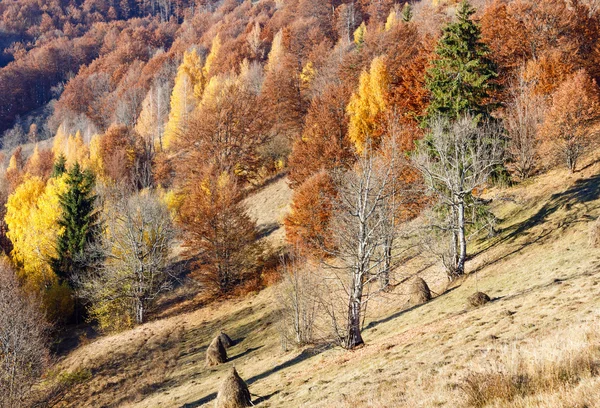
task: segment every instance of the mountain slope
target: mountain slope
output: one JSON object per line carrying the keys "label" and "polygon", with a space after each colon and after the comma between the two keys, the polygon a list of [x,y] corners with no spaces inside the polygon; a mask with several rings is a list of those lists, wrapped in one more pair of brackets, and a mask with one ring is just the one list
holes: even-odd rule
{"label": "mountain slope", "polygon": [[[600,215],[600,163],[593,162],[586,169],[572,176],[562,170],[556,170],[515,187],[489,191],[486,196],[492,200],[492,210],[500,219],[495,237],[478,242],[470,249],[474,255],[467,265],[468,271],[476,271],[448,289],[440,265],[434,264],[420,273],[439,296],[423,305],[407,309],[407,286],[401,285],[373,306],[364,331],[366,346],[352,352],[325,347],[282,352],[276,323],[275,286],[245,298],[212,304],[197,310],[151,322],[127,332],[102,338],[77,349],[60,362],[49,382],[61,383],[65,391],[53,400],[54,406],[80,406],[185,407],[212,406],[219,384],[232,363],[248,383],[259,407],[297,406],[309,407],[476,406],[468,380],[476,373],[509,370],[509,362],[528,356],[547,361],[571,352],[589,333],[600,332],[600,250],[588,247],[588,233],[592,221]],[[583,376],[560,387],[537,394],[532,386],[512,401],[513,406],[597,406],[600,396],[600,377]],[[204,352],[211,338],[221,328],[239,341],[229,352],[231,362],[215,368],[204,367]],[[264,211],[271,200],[251,199],[247,202],[260,206],[261,224],[277,223],[281,216],[282,203],[277,199],[278,210]],[[486,292],[494,301],[478,308],[468,306],[466,298],[477,291]],[[402,273],[409,275],[431,260],[424,256],[403,266]],[[275,214],[270,222],[264,214]],[[500,401],[496,406],[508,406]]]}

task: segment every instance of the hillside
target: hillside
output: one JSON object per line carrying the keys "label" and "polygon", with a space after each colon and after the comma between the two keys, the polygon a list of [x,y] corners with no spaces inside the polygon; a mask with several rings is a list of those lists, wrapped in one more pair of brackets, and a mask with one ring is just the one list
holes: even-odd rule
{"label": "hillside", "polygon": [[[537,407],[598,407],[600,384],[597,368],[600,300],[600,253],[588,246],[588,232],[592,223],[600,214],[600,163],[594,160],[581,171],[572,175],[557,169],[512,188],[494,189],[486,193],[493,212],[500,220],[495,237],[478,241],[471,247],[473,255],[466,265],[470,275],[450,288],[439,264],[419,272],[438,295],[422,306],[407,308],[407,286],[401,285],[370,309],[364,332],[366,345],[354,351],[320,346],[282,352],[276,325],[275,286],[240,299],[214,303],[200,309],[150,322],[114,336],[104,337],[81,346],[64,358],[47,378],[47,385],[60,382],[65,392],[50,405],[58,407],[192,407],[211,406],[220,382],[228,368],[233,364],[248,383],[257,407],[320,407],[475,406],[472,380],[478,372],[494,380],[492,373],[505,373],[508,378],[514,370],[524,377],[538,363],[552,371],[562,361],[573,363],[555,377],[566,380],[538,390],[532,381],[511,404],[499,402],[494,406]],[[229,350],[230,362],[216,368],[205,368],[203,356],[210,339],[221,328],[239,343]],[[268,188],[283,192],[281,180],[264,190],[269,195],[247,199],[261,224],[277,224],[283,204]],[[579,353],[589,349],[596,364],[587,368],[597,376],[578,375]],[[491,302],[476,309],[467,305],[467,297],[480,290],[493,297]],[[425,260],[414,259],[402,267],[402,274],[412,275]]]}

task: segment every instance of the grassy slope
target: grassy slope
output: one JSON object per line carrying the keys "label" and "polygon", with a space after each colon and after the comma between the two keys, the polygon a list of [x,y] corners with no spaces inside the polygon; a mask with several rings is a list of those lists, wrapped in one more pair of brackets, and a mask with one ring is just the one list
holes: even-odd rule
{"label": "grassy slope", "polygon": [[[80,373],[91,372],[91,378],[72,385],[56,406],[88,406],[181,407],[211,406],[220,382],[231,363],[249,383],[251,392],[261,397],[259,407],[291,406],[308,407],[460,406],[464,401],[461,385],[465,374],[491,366],[509,350],[522,347],[536,350],[557,337],[564,342],[600,321],[600,251],[588,247],[588,232],[591,221],[600,215],[600,167],[598,163],[573,176],[560,169],[513,188],[488,192],[494,213],[504,220],[498,225],[499,235],[473,246],[474,257],[468,263],[468,269],[477,272],[425,305],[406,310],[406,288],[401,286],[374,307],[364,334],[367,345],[357,351],[347,352],[336,348],[281,351],[272,301],[276,288],[270,288],[245,299],[229,301],[155,321],[121,334],[102,338],[74,351],[61,362],[56,370]],[[284,209],[285,187],[281,180],[248,201],[260,207],[253,210],[262,224],[274,223]],[[241,342],[228,351],[232,361],[217,368],[204,368],[204,351],[214,333],[222,328]],[[588,406],[593,408],[599,399],[600,381],[594,377],[567,391],[559,389],[561,396],[578,394],[580,399],[589,399]],[[445,284],[439,265],[433,265],[422,273],[437,294],[443,292]],[[465,298],[480,289],[495,298],[493,302],[476,309],[468,308]],[[265,210],[274,196],[281,198],[271,220]],[[530,399],[530,406],[560,406],[557,399],[550,404]],[[409,271],[426,262],[422,259],[413,261],[404,268]]]}

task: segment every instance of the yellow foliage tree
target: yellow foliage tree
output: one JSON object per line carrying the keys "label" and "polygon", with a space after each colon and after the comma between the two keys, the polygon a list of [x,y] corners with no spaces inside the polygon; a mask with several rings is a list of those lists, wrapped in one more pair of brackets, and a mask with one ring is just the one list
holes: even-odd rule
{"label": "yellow foliage tree", "polygon": [[7,211],[5,219],[9,230],[7,234],[13,245],[11,256],[13,261],[20,269],[20,277],[28,290],[42,293],[53,285],[58,283],[57,278],[50,265],[50,260],[57,255],[55,245],[58,235],[62,233],[62,228],[57,224],[62,212],[58,197],[67,191],[67,187],[64,176],[57,178],[50,179],[46,185],[40,177],[28,177],[9,197],[6,205]]}
{"label": "yellow foliage tree", "polygon": [[95,174],[99,176],[104,174],[104,167],[101,156],[101,135],[96,134],[92,136],[89,147],[89,167]]}
{"label": "yellow foliage tree", "polygon": [[314,67],[313,63],[309,60],[304,66],[300,75],[300,78],[305,86],[311,83],[314,78],[316,74],[316,70]]}
{"label": "yellow foliage tree", "polygon": [[69,134],[67,137],[60,126],[54,140],[52,149],[55,158],[59,157],[61,154],[65,156],[67,166],[72,166],[76,161],[84,168],[88,168],[90,165],[90,152],[88,147],[85,143],[82,135],[80,131],[77,131],[75,135]]}
{"label": "yellow foliage tree", "polygon": [[202,71],[204,77],[208,77],[212,74],[211,70],[215,70],[213,68],[214,62],[217,57],[221,47],[221,41],[218,33],[213,39],[210,52],[206,59],[204,67]]}
{"label": "yellow foliage tree", "polygon": [[355,30],[353,35],[354,41],[355,44],[360,47],[364,42],[367,31],[366,25],[363,21],[360,26]]}
{"label": "yellow foliage tree", "polygon": [[190,52],[184,53],[184,57],[180,66],[179,66],[171,96],[169,117],[164,134],[164,148],[167,149],[171,147],[177,139],[177,135],[184,130],[190,116],[204,90],[204,79],[201,61],[195,49]]}
{"label": "yellow foliage tree", "polygon": [[65,133],[61,124],[58,129],[54,139],[53,144],[52,150],[54,154],[54,157],[59,157],[62,153],[63,155],[66,148],[68,136]]}
{"label": "yellow foliage tree", "polygon": [[269,53],[267,62],[265,67],[265,71],[267,72],[271,71],[278,66],[279,63],[284,52],[283,41],[283,35],[280,29],[275,35],[272,42],[271,49]]}
{"label": "yellow foliage tree", "polygon": [[362,71],[359,81],[359,89],[351,97],[347,109],[350,118],[349,123],[349,138],[353,142],[358,153],[362,153],[368,140],[376,146],[381,136],[378,132],[377,121],[385,111],[387,107],[386,101],[389,84],[389,78],[383,57],[377,57],[371,62],[370,71]]}
{"label": "yellow foliage tree", "polygon": [[67,167],[73,166],[77,161],[83,168],[89,168],[89,158],[90,156],[88,147],[85,143],[82,135],[80,131],[77,131],[75,135],[69,135],[66,148],[64,153],[65,155]]}
{"label": "yellow foliage tree", "polygon": [[392,28],[393,28],[397,21],[397,14],[395,10],[393,8],[387,18],[385,25],[385,30],[388,31]]}

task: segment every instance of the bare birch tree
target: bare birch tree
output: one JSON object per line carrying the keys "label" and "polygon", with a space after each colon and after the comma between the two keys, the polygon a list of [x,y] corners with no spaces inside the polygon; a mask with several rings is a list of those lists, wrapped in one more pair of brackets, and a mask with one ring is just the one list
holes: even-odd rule
{"label": "bare birch tree", "polygon": [[334,212],[332,224],[332,233],[335,243],[331,261],[325,261],[325,267],[335,274],[335,286],[343,293],[347,300],[346,317],[340,316],[337,305],[333,303],[327,308],[332,319],[333,329],[341,345],[348,349],[352,349],[364,343],[361,333],[361,326],[364,312],[369,299],[381,289],[372,290],[371,286],[378,282],[383,273],[390,273],[396,229],[392,220],[394,216],[394,207],[392,189],[394,164],[384,165],[384,161],[378,160],[369,147],[361,156],[352,170],[337,174],[338,196],[334,205]]}
{"label": "bare birch tree", "polygon": [[474,118],[467,115],[453,122],[440,117],[432,122],[430,136],[426,142],[422,143],[413,161],[423,175],[429,189],[436,197],[447,215],[446,225],[439,227],[451,232],[452,259],[447,265],[449,280],[464,273],[467,254],[466,209],[484,204],[473,198],[473,191],[484,184],[492,173],[495,167],[502,163],[504,142],[503,130],[498,124],[492,123],[477,124]]}

